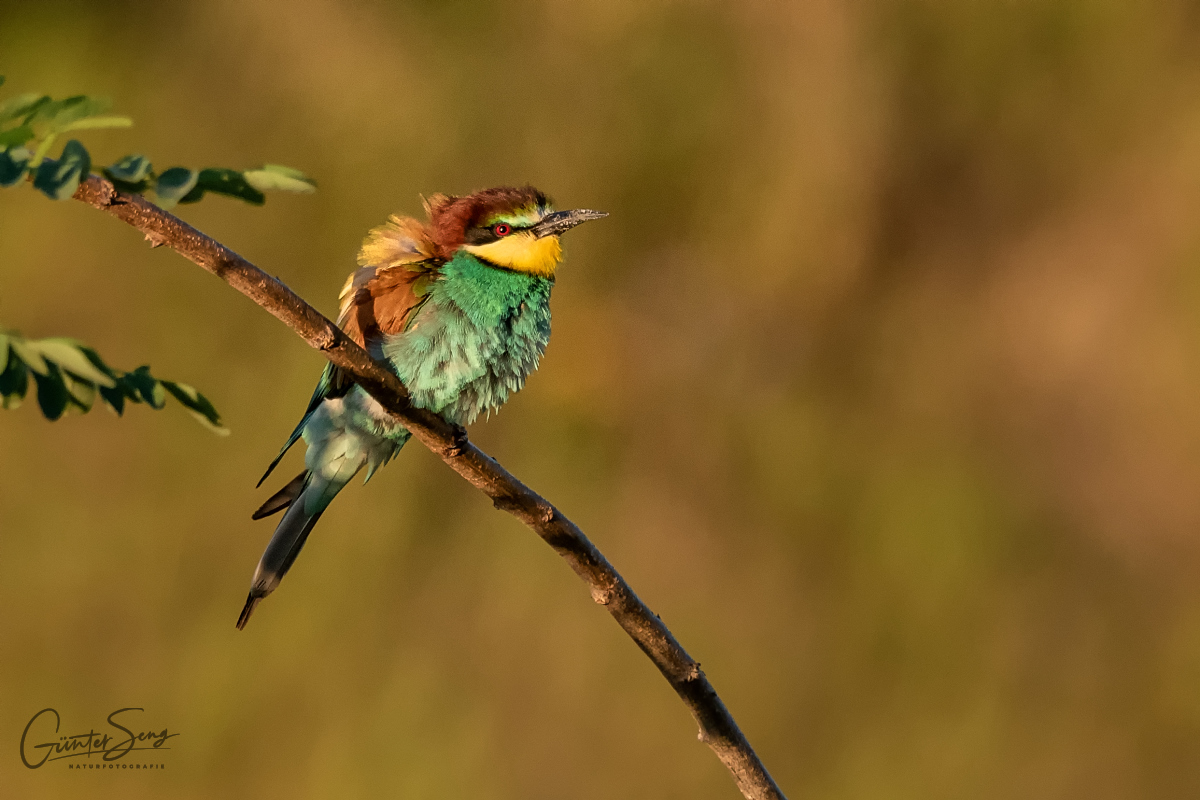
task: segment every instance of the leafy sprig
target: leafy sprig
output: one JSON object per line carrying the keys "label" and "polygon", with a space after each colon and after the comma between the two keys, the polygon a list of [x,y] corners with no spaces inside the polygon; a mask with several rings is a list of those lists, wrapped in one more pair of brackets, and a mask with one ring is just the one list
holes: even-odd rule
{"label": "leafy sprig", "polygon": [[[111,104],[107,99],[78,95],[59,100],[35,93],[25,93],[0,101],[0,188],[15,186],[31,175],[34,187],[52,199],[61,200],[71,198],[80,182],[90,174],[93,162],[89,153],[78,139],[68,139],[57,159],[48,157],[54,145],[65,134],[79,131],[129,127],[133,124],[131,118],[107,114]],[[230,196],[259,206],[265,201],[265,191],[315,192],[315,183],[300,171],[271,163],[255,169],[241,171],[225,168],[206,168],[199,171],[177,165],[156,173],[148,157],[133,153],[99,170],[122,191],[142,194],[153,193],[155,202],[162,208],[199,201],[207,193]]]}
{"label": "leafy sprig", "polygon": [[[120,416],[128,403],[144,403],[158,410],[165,405],[167,396],[173,397],[206,426],[221,435],[228,434],[210,400],[187,384],[156,378],[145,365],[128,373],[109,367],[91,347],[70,338],[27,339],[14,332],[0,332],[0,408],[14,409],[26,398],[32,378],[39,407],[48,420],[56,420],[66,413],[87,413],[98,400]],[[90,153],[78,139],[68,138],[56,159],[49,155],[63,135],[81,131],[131,127],[132,119],[108,113],[112,103],[104,98],[77,95],[58,100],[35,92],[0,99],[0,188],[12,187],[31,180],[33,187],[52,199],[67,200],[91,173],[93,163]],[[99,169],[121,191],[150,195],[162,207],[198,202],[208,193],[230,196],[261,206],[267,191],[313,192],[316,184],[297,169],[271,164],[245,171],[222,168],[193,169],[176,165],[157,173],[148,157],[134,153]]]}
{"label": "leafy sprig", "polygon": [[155,409],[163,408],[168,395],[173,397],[204,425],[222,436],[229,433],[222,425],[219,413],[207,398],[190,385],[154,377],[146,365],[129,372],[117,370],[106,364],[96,351],[79,341],[67,338],[27,339],[14,332],[0,333],[0,408],[16,409],[26,397],[31,376],[35,385],[37,402],[44,416],[53,422],[68,412],[87,413],[98,399],[117,415],[122,415],[127,403],[144,403]]}

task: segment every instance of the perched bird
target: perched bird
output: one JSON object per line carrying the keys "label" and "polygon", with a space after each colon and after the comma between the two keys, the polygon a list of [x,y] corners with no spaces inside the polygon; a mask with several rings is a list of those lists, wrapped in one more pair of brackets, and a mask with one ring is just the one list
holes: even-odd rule
{"label": "perched bird", "polygon": [[[463,426],[504,404],[537,366],[550,337],[550,296],[562,252],[558,236],[580,223],[605,217],[606,213],[588,210],[554,211],[548,197],[532,187],[497,187],[466,196],[434,195],[424,203],[429,222],[396,216],[368,233],[358,256],[359,269],[350,275],[342,291],[338,326],[397,374],[408,389],[413,404]],[[286,509],[255,571],[250,592],[236,626],[242,630],[259,602],[276,588],[298,555],[314,525],[339,491],[366,466],[366,481],[404,446],[411,434],[336,366],[326,366],[304,415],[258,484],[268,477],[292,445],[302,438],[308,447],[304,470],[260,507],[252,517],[258,520]]]}

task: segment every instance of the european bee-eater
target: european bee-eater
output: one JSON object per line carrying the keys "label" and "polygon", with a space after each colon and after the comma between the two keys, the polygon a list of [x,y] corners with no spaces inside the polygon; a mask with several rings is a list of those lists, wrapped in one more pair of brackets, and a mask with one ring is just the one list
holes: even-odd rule
{"label": "european bee-eater", "polygon": [[[433,411],[454,424],[469,425],[479,414],[500,408],[537,366],[550,337],[550,296],[561,257],[560,235],[578,224],[607,215],[591,210],[553,211],[550,198],[533,188],[499,187],[464,196],[434,195],[425,202],[428,222],[395,216],[368,234],[357,257],[360,268],[349,276],[340,295],[339,327],[400,377],[415,406]],[[242,630],[258,603],[275,589],[294,561],[312,529],[336,494],[365,466],[367,480],[405,445],[410,433],[336,366],[326,366],[302,419],[258,484],[265,480],[291,446],[302,437],[308,447],[303,471],[253,513],[256,520],[286,509],[256,569],[249,596],[236,625]]]}

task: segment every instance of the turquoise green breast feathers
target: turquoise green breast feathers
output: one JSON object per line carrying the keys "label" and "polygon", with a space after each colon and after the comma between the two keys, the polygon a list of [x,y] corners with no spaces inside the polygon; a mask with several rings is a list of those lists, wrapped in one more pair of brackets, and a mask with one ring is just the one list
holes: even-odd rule
{"label": "turquoise green breast feathers", "polygon": [[[562,253],[558,236],[576,225],[606,216],[592,210],[554,211],[547,196],[532,188],[499,187],[460,197],[436,195],[426,202],[427,222],[397,216],[369,233],[359,253],[360,268],[350,275],[341,294],[339,327],[402,378],[414,403],[462,426],[501,406],[537,367],[550,335],[550,295]],[[259,602],[277,587],[303,546],[310,531],[338,492],[365,467],[367,480],[405,445],[410,433],[336,367],[328,365],[299,424],[263,477],[264,481],[291,446],[302,438],[307,446],[305,469],[254,513],[255,520],[285,511],[256,569],[250,593],[236,627],[243,628]]]}

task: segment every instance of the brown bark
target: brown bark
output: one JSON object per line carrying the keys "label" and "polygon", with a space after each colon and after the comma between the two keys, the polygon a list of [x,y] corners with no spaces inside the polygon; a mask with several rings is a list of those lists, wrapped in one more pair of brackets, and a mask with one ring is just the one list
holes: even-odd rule
{"label": "brown bark", "polygon": [[336,326],[280,282],[218,242],[140,196],[118,192],[110,182],[92,174],[81,184],[73,197],[112,215],[141,231],[154,246],[165,245],[227,282],[287,325],[339,367],[402,421],[412,434],[475,487],[489,496],[496,508],[509,512],[530,527],[561,555],[589,588],[595,602],[602,604],[659,669],[695,717],[700,737],[729,769],[743,796],[751,800],[783,800],[784,796],[736,724],[698,664],[686,652],[658,616],[651,611],[582,531],[546,500],[534,492],[470,442],[464,429],[447,423],[437,415],[412,406],[400,378],[372,358]]}

